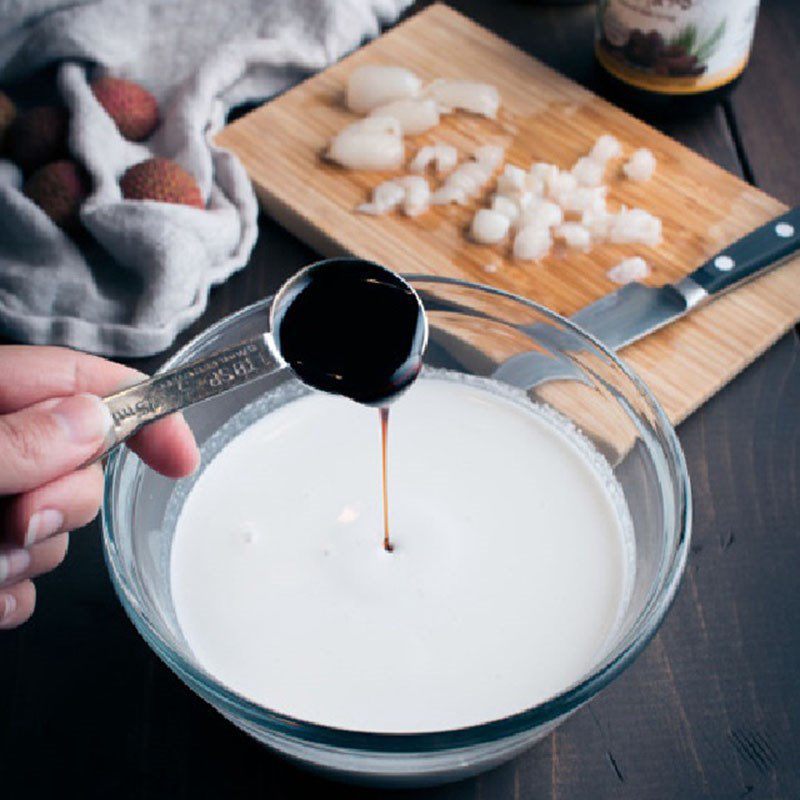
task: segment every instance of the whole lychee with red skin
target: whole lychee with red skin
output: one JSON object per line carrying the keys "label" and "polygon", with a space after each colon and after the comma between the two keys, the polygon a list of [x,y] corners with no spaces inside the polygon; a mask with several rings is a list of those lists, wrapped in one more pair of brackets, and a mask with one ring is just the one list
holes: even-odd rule
{"label": "whole lychee with red skin", "polygon": [[152,200],[161,202],[181,204],[202,208],[205,206],[199,187],[193,176],[173,161],[163,158],[151,158],[129,168],[123,175],[120,181],[120,186],[124,198],[132,200]]}
{"label": "whole lychee with red skin", "polygon": [[17,114],[16,106],[13,102],[4,92],[0,91],[0,150],[2,150],[8,131],[14,120]]}
{"label": "whole lychee with red skin", "polygon": [[45,165],[34,172],[24,183],[24,193],[44,211],[56,225],[68,230],[75,228],[79,220],[79,210],[88,193],[88,181],[85,173],[79,165],[70,160],[60,160]]}
{"label": "whole lychee with red skin", "polygon": [[125,79],[112,77],[102,77],[92,82],[91,87],[95,97],[115,123],[123,136],[132,141],[141,141],[152,135],[159,123],[159,111],[156,99],[151,93],[137,83]]}
{"label": "whole lychee with red skin", "polygon": [[7,155],[27,174],[45,164],[59,159],[67,155],[68,114],[65,109],[55,106],[38,106],[18,113],[7,134]]}

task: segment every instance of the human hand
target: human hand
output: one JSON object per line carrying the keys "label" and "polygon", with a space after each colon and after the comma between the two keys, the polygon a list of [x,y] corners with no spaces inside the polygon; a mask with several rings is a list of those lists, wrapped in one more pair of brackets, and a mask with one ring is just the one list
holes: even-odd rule
{"label": "human hand", "polygon": [[[102,499],[103,478],[101,465],[82,466],[99,453],[111,430],[111,415],[99,399],[141,379],[141,373],[98,357],[56,347],[0,346],[0,630],[14,628],[28,620],[35,607],[35,589],[32,579],[59,566],[66,554],[69,531],[85,526],[96,516]],[[178,478],[189,474],[199,465],[199,453],[192,432],[181,415],[174,415],[149,425],[127,443],[150,466],[168,477]]]}

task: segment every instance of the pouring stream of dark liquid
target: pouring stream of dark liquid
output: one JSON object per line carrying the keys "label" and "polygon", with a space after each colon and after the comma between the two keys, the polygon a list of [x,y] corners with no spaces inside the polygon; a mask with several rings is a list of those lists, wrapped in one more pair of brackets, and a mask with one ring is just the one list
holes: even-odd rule
{"label": "pouring stream of dark liquid", "polygon": [[388,507],[388,484],[387,461],[388,439],[389,411],[389,407],[382,407],[379,411],[381,427],[382,453],[382,488],[383,510],[384,540],[384,549],[388,552],[392,552],[394,548],[390,538]]}
{"label": "pouring stream of dark liquid", "polygon": [[289,281],[276,299],[272,322],[274,340],[282,356],[304,383],[317,389],[345,396],[360,403],[379,407],[382,447],[384,547],[389,553],[393,548],[389,535],[387,465],[389,405],[415,380],[420,371],[427,338],[427,324],[419,298],[410,286],[396,274],[374,263],[354,258],[326,260],[307,268]]}

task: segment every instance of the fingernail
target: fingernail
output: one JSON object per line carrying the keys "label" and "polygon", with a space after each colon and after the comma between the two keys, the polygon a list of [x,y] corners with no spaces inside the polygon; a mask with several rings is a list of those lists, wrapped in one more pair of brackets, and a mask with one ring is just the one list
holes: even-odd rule
{"label": "fingernail", "polygon": [[0,623],[4,622],[15,610],[17,606],[17,602],[15,596],[11,594],[6,594],[4,595],[0,595]]}
{"label": "fingernail", "polygon": [[22,548],[17,548],[0,553],[0,584],[12,579],[24,573],[29,566],[31,561],[31,557],[29,552]]}
{"label": "fingernail", "polygon": [[30,518],[24,541],[26,548],[35,542],[45,539],[61,530],[64,522],[64,516],[62,512],[56,509],[44,509],[34,513]]}
{"label": "fingernail", "polygon": [[113,422],[110,412],[107,407],[98,397],[88,394],[84,394],[67,398],[58,403],[51,412],[63,427],[70,440],[77,444],[87,444],[104,441],[112,428]]}

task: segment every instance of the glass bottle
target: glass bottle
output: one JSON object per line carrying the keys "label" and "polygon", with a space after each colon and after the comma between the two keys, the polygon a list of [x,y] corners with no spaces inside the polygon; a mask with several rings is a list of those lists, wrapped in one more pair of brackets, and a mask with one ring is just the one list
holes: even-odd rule
{"label": "glass bottle", "polygon": [[696,109],[716,100],[736,83],[747,65],[751,49],[760,0],[598,0],[595,42],[595,55],[602,72],[603,82],[613,99],[637,110],[664,112]]}

